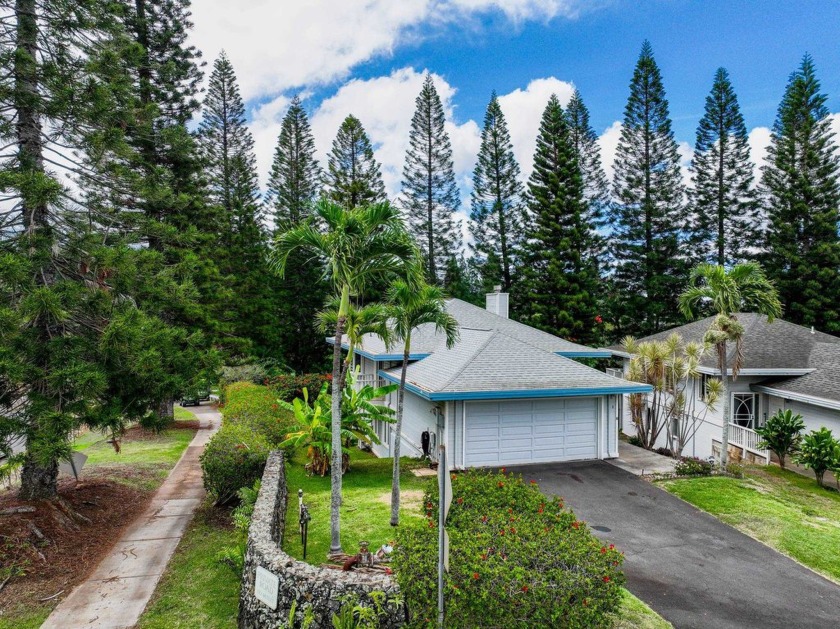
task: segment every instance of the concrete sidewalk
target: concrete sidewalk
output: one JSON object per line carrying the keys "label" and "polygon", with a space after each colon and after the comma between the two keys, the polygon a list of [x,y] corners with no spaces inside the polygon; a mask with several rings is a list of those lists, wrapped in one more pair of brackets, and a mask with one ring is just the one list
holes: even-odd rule
{"label": "concrete sidewalk", "polygon": [[608,462],[626,471],[638,476],[649,474],[669,474],[673,472],[676,464],[675,459],[630,444],[619,440],[619,457],[615,459],[609,459]]}
{"label": "concrete sidewalk", "polygon": [[211,435],[217,430],[221,422],[221,415],[209,405],[189,409],[200,419],[200,429],[168,477],[155,494],[147,510],[129,527],[87,580],[76,587],[54,610],[44,623],[41,629],[108,629],[129,628],[135,625],[155,590],[156,586],[196,509],[205,497],[202,481],[199,457]]}

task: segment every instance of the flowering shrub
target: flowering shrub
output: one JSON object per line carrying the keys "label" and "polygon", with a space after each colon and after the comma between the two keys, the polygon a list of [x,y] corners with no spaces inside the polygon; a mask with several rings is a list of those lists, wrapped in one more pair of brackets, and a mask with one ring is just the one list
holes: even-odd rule
{"label": "flowering shrub", "polygon": [[674,472],[678,476],[707,476],[712,475],[713,467],[710,462],[693,457],[682,457],[675,466]]}
{"label": "flowering shrub", "polygon": [[332,374],[316,374],[289,375],[285,374],[276,376],[267,380],[265,384],[274,390],[276,396],[283,401],[290,402],[297,398],[302,398],[304,387],[311,392],[320,391],[324,383],[330,383],[332,380]]}
{"label": "flowering shrub", "polygon": [[238,382],[228,386],[225,390],[226,403],[222,409],[225,424],[242,424],[265,437],[271,446],[277,446],[283,441],[295,422],[291,412],[280,406],[277,393],[269,387],[257,385],[247,382]]}
{"label": "flowering shrub", "polygon": [[[450,541],[449,572],[445,575],[447,626],[516,628],[547,627],[593,628],[610,626],[609,614],[619,609],[624,578],[620,568],[624,556],[611,545],[604,545],[563,505],[562,500],[544,496],[534,483],[524,483],[521,477],[502,473],[470,472],[453,477],[453,499],[447,523]],[[434,627],[436,623],[437,583],[437,527],[438,499],[436,487],[425,496],[423,507],[426,518],[424,523],[399,527],[393,565],[411,617],[409,627]]]}
{"label": "flowering shrub", "polygon": [[210,496],[214,498],[218,505],[233,502],[241,488],[252,486],[256,480],[261,478],[270,449],[269,445],[265,438],[245,425],[225,423],[211,438],[200,458],[202,469],[204,486]]}

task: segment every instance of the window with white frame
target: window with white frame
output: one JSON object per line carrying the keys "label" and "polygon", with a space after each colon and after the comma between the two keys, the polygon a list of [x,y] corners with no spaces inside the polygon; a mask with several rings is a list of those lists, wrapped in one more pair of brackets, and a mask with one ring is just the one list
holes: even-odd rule
{"label": "window with white frame", "polygon": [[759,411],[758,405],[759,401],[758,395],[754,393],[732,393],[732,422],[736,424],[747,428],[754,429],[758,426],[757,420]]}
{"label": "window with white frame", "polygon": [[707,397],[708,391],[708,384],[710,380],[714,380],[717,379],[713,376],[708,374],[700,374],[699,378],[696,380],[697,388],[697,398],[702,401]]}

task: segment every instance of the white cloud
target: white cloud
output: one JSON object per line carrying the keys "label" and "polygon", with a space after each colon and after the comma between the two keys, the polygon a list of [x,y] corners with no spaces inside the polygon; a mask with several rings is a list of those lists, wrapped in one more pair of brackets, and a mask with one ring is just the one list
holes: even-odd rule
{"label": "white cloud", "polygon": [[614,121],[610,126],[603,131],[598,140],[599,144],[602,164],[609,183],[613,180],[615,158],[622,131],[622,123],[619,121]]}
{"label": "white cloud", "polygon": [[499,102],[509,126],[514,153],[520,165],[523,179],[527,180],[533,168],[533,159],[541,118],[551,94],[556,94],[563,107],[569,103],[575,89],[574,84],[552,77],[531,80],[525,89],[517,89],[507,94],[499,96]]}
{"label": "white cloud", "polygon": [[750,152],[750,158],[754,165],[754,185],[759,184],[761,177],[761,168],[766,164],[767,150],[770,144],[771,132],[770,128],[766,127],[756,127],[749,132],[748,141]]}
{"label": "white cloud", "polygon": [[545,20],[560,16],[575,17],[586,4],[580,0],[387,0],[310,0],[295,2],[291,0],[242,0],[234,5],[228,0],[202,0],[192,5],[194,28],[191,35],[192,41],[211,61],[225,48],[238,74],[244,99],[273,96],[292,88],[328,83],[345,78],[353,67],[376,56],[390,54],[397,45],[404,45],[422,38],[421,28],[449,23],[469,24],[473,16],[495,11],[504,14],[510,21]]}

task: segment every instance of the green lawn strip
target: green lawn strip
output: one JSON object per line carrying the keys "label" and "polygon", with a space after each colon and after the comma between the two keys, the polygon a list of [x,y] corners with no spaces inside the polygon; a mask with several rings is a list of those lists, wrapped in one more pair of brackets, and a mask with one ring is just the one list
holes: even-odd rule
{"label": "green lawn strip", "polygon": [[620,609],[612,625],[612,629],[673,629],[673,626],[643,602],[628,591],[624,590]]}
{"label": "green lawn strip", "polygon": [[818,487],[814,480],[774,466],[748,468],[744,479],[717,477],[682,479],[663,482],[663,487],[681,498],[834,581],[840,582],[840,495],[835,491]]}
{"label": "green lawn strip", "polygon": [[[390,524],[390,503],[392,459],[379,459],[368,453],[352,448],[350,468],[343,478],[343,504],[341,510],[342,545],[345,552],[352,554],[358,551],[360,541],[367,540],[373,550],[394,539],[394,531]],[[302,559],[302,549],[298,521],[298,489],[304,489],[304,500],[308,507],[312,518],[309,525],[306,561],[317,565],[324,562],[330,545],[330,477],[307,476],[304,465],[307,461],[304,452],[296,454],[286,465],[286,474],[289,497],[283,550],[296,558]],[[403,459],[401,479],[401,522],[422,518],[420,503],[428,482],[435,482],[436,477],[417,477],[409,470],[421,464],[417,460]]]}
{"label": "green lawn strip", "polygon": [[0,610],[0,629],[38,629],[43,623],[49,615],[54,607],[54,605],[45,604],[34,609],[24,609],[20,607]]}
{"label": "green lawn strip", "polygon": [[207,504],[197,511],[193,520],[182,538],[149,604],[136,626],[140,629],[160,629],[181,628],[198,629],[231,628],[236,626],[240,578],[231,567],[218,561],[216,556],[223,547],[236,545],[237,535],[232,526],[229,511],[216,508]]}

